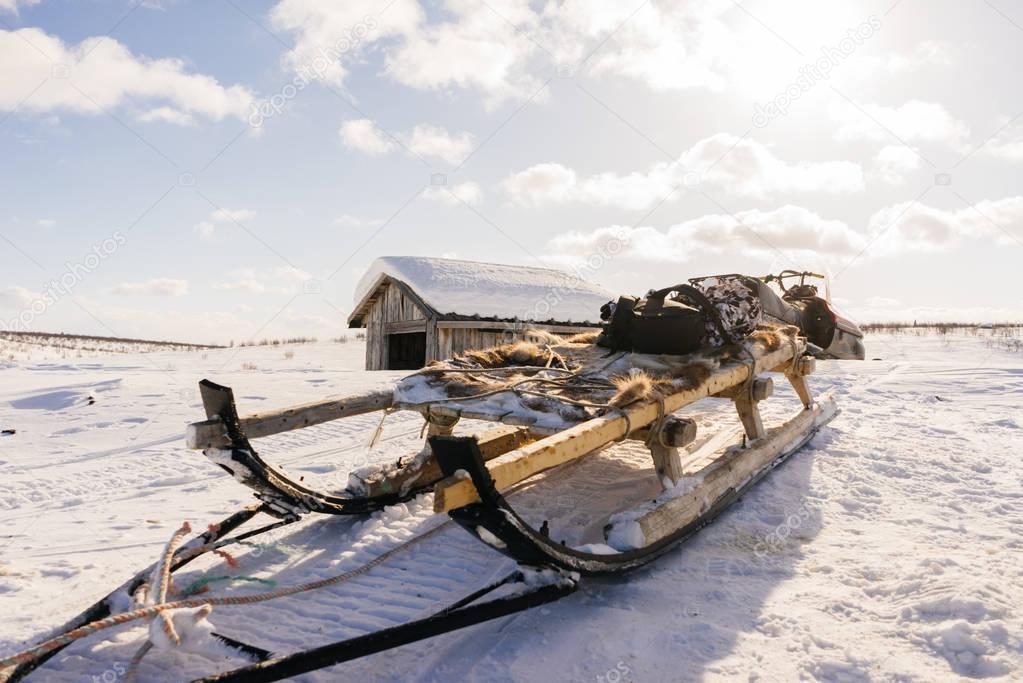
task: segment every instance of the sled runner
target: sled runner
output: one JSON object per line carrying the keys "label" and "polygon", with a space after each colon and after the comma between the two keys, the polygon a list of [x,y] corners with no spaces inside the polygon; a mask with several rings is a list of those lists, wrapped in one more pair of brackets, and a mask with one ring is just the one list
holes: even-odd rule
{"label": "sled runner", "polygon": [[[410,540],[358,568],[332,578],[260,594],[226,597],[198,595],[136,601],[131,611],[121,607],[124,597],[166,588],[174,571],[194,558],[272,529],[292,524],[309,513],[348,515],[369,513],[432,490],[434,507],[489,547],[514,559],[521,568],[426,617],[375,632],[279,657],[264,648],[218,632],[212,635],[230,645],[251,665],[202,680],[270,682],[465,627],[562,598],[572,593],[583,575],[618,574],[644,565],[685,541],[812,438],[838,412],[830,395],[814,399],[806,379],[816,368],[797,326],[764,325],[742,341],[685,355],[659,355],[607,350],[594,344],[594,335],[566,339],[550,336],[542,343],[518,343],[464,354],[412,373],[392,389],[241,417],[230,389],[204,379],[199,388],[208,419],[188,427],[187,442],[254,492],[259,502],[185,545],[182,532],[167,546],[164,559],[70,622],[55,638],[0,662],[0,680],[17,681],[75,640],[128,620],[169,620],[171,632],[185,610],[209,610],[212,605],[258,602],[334,584],[369,571],[421,537]],[[357,471],[344,491],[317,491],[263,460],[254,445],[261,438],[350,416],[411,410],[423,417],[427,445],[397,462]],[[601,537],[565,540],[566,530],[515,508],[517,492],[544,488],[548,475],[597,456],[613,463],[618,443],[626,441],[647,451],[646,475],[650,486],[637,488],[630,505],[592,523]],[[732,403],[741,429],[703,436],[692,411],[678,412],[712,397]],[[789,419],[766,426],[760,406],[774,394],[774,380],[767,373],[781,373],[802,405]],[[264,527],[231,538],[228,533],[261,512],[279,519]],[[454,435],[456,428],[466,428],[472,435]]]}

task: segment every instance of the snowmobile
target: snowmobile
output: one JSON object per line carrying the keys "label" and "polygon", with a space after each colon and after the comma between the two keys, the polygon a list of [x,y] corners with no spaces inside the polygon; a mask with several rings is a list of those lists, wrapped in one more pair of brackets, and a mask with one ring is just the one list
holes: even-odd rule
{"label": "snowmobile", "polygon": [[[839,412],[830,393],[815,398],[807,379],[815,370],[815,354],[842,352],[815,326],[828,321],[835,337],[840,325],[802,281],[764,308],[784,324],[771,322],[730,343],[681,354],[611,351],[595,344],[597,334],[560,338],[540,331],[520,341],[434,363],[398,381],[394,388],[246,416],[240,416],[231,389],[203,379],[199,387],[207,419],[188,426],[187,443],[253,491],[258,501],[185,543],[187,524],[171,539],[159,560],[59,629],[56,635],[16,655],[0,658],[0,681],[18,681],[65,648],[106,629],[148,622],[148,638],[130,662],[133,668],[158,641],[164,650],[196,637],[190,624],[203,623],[214,605],[226,611],[355,580],[437,530],[438,526],[338,575],[262,593],[244,587],[224,593],[174,593],[172,576],[192,561],[246,548],[244,541],[293,524],[312,514],[365,515],[430,492],[434,511],[462,528],[489,550],[514,559],[517,569],[420,618],[317,647],[280,654],[208,626],[203,634],[231,647],[245,666],[200,679],[206,681],[275,681],[397,647],[565,598],[576,590],[584,576],[616,575],[645,565],[685,542],[812,439]],[[353,473],[345,491],[318,491],[261,458],[252,442],[261,438],[353,416],[408,411],[422,416],[426,442],[418,453]],[[681,410],[710,398],[724,399],[738,417],[735,427],[706,435],[699,433],[697,415]],[[800,408],[788,418],[767,426],[759,407],[775,393],[772,372],[792,386]],[[586,469],[609,487],[632,492],[627,503],[571,483]],[[264,526],[234,535],[235,530],[259,514],[271,518]],[[546,494],[564,474],[563,498]],[[557,516],[550,506],[556,503],[571,513]],[[248,555],[234,555],[233,562],[245,563]]]}
{"label": "snowmobile", "polygon": [[[826,276],[808,271],[785,270],[778,274],[754,278],[766,319],[799,326],[808,340],[810,354],[821,359],[865,360],[865,351],[863,340],[864,334],[857,325],[838,311],[828,296],[821,296],[818,285],[807,282],[808,277],[827,282]],[[776,283],[781,292],[780,296],[769,284]],[[788,283],[798,278],[798,283]]]}

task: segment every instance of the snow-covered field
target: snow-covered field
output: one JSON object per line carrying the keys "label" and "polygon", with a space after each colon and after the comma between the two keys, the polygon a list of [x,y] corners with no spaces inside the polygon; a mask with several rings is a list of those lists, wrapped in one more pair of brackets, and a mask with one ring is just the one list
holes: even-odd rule
{"label": "snow-covered field", "polygon": [[[814,389],[834,388],[842,414],[812,443],[685,546],[624,579],[584,581],[581,591],[553,605],[307,676],[306,680],[635,681],[747,680],[928,681],[980,678],[1023,679],[1023,354],[994,345],[984,333],[940,336],[871,335],[864,363],[819,363]],[[205,376],[234,387],[243,414],[388,384],[400,373],[363,373],[363,343],[355,342],[65,358],[0,358],[0,428],[17,432],[0,438],[0,656],[69,618],[153,560],[185,518],[199,529],[252,500],[248,491],[183,443],[184,424],[203,418],[195,384]],[[219,631],[283,653],[417,618],[508,571],[508,561],[452,526],[374,571],[340,586],[256,606],[215,608],[211,619]],[[435,524],[429,497],[362,519],[313,519],[240,556],[240,573],[286,586],[343,571]],[[418,445],[419,419],[395,413],[386,420],[385,441],[371,452],[364,446],[379,417],[365,416],[265,439],[256,444],[265,458],[323,486],[344,487],[348,471],[367,462],[388,461]],[[142,629],[122,629],[72,645],[28,679],[41,681],[118,680],[143,638]],[[142,663],[139,680],[181,681],[228,667],[198,656],[153,652]],[[616,489],[609,459],[551,478],[551,492],[590,488],[594,506],[608,504],[600,492]],[[557,506],[558,494],[517,493],[525,509]],[[259,591],[264,585],[216,583],[214,591]],[[783,412],[795,405],[780,382],[776,407]],[[196,577],[216,564],[210,562],[183,576]]]}

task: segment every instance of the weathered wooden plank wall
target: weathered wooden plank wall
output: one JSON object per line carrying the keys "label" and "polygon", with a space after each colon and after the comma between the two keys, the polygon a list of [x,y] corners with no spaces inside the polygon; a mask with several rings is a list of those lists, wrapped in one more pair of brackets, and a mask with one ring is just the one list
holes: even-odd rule
{"label": "weathered wooden plank wall", "polygon": [[[387,370],[388,355],[387,340],[388,327],[392,331],[413,331],[407,323],[421,322],[426,332],[426,361],[449,358],[470,349],[486,348],[523,339],[525,328],[518,324],[480,320],[448,321],[439,324],[432,312],[423,309],[403,289],[406,285],[387,282],[369,304],[369,308],[364,319],[367,340],[366,353],[366,370]],[[586,327],[554,326],[531,324],[529,329],[547,329],[557,334],[569,334],[590,329]]]}
{"label": "weathered wooden plank wall", "polygon": [[[371,306],[365,320],[366,328],[366,370],[382,370],[387,368],[387,340],[385,329],[386,323],[410,321],[427,321],[426,315],[398,286],[388,283]],[[427,343],[429,352],[430,332],[431,324],[427,323]]]}
{"label": "weathered wooden plank wall", "polygon": [[[456,354],[471,349],[487,348],[519,339],[520,334],[510,331],[489,331],[485,329],[473,328],[449,329],[443,328],[437,330],[438,342],[438,359],[449,358]],[[482,321],[480,325],[486,325]]]}

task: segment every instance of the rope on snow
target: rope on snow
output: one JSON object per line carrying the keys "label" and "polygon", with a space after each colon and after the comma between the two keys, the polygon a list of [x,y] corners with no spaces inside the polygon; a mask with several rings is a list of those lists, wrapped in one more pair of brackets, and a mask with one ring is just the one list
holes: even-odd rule
{"label": "rope on snow", "polygon": [[[174,631],[173,611],[194,608],[202,608],[190,615],[198,622],[210,613],[214,605],[246,605],[272,600],[342,583],[366,573],[417,543],[434,535],[447,525],[447,520],[426,532],[410,539],[382,553],[366,563],[339,575],[259,594],[200,598],[189,598],[168,602],[164,600],[156,604],[143,606],[93,622],[66,632],[26,650],[0,659],[0,670],[31,661],[49,652],[96,633],[113,627],[144,619],[151,620],[157,617],[166,617],[171,620],[170,627]],[[173,550],[168,550],[185,535],[178,530],[165,549],[163,559],[173,555]],[[158,576],[167,576],[169,581],[169,561],[164,561],[158,569]],[[149,640],[135,655],[140,660],[150,650],[145,645],[152,645],[152,631]],[[136,597],[149,594],[148,590],[136,592]]]}

